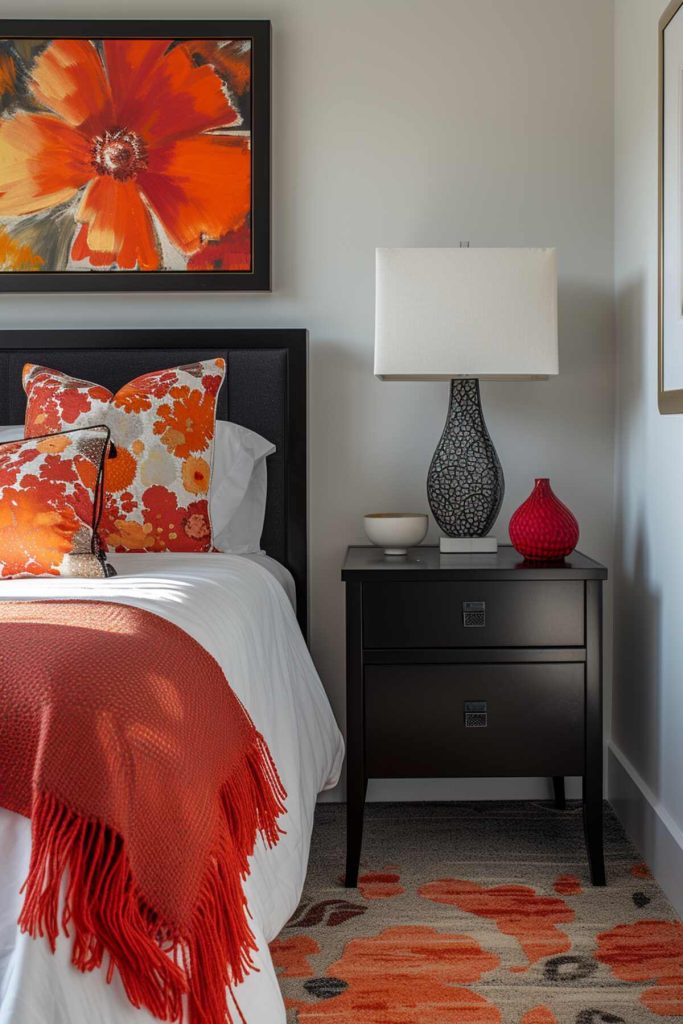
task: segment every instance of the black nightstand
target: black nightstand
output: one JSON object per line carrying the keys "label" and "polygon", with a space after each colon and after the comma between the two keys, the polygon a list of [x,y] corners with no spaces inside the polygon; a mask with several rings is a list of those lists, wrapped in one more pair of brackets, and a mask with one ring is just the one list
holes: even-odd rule
{"label": "black nightstand", "polygon": [[602,581],[607,578],[607,568],[576,551],[563,563],[526,563],[510,546],[502,546],[496,555],[441,555],[436,547],[412,548],[406,556],[386,556],[376,547],[349,547],[341,575],[346,584],[347,672],[347,888],[357,885],[367,782],[369,778],[548,776],[554,779],[556,803],[564,805],[564,776],[583,776],[584,824],[592,884],[605,885],[602,828]]}

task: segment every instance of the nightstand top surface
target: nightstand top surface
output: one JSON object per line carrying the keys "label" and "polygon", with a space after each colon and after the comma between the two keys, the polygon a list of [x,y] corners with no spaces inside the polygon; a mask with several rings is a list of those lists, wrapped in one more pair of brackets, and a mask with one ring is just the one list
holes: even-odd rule
{"label": "nightstand top surface", "polygon": [[342,580],[377,580],[381,574],[384,579],[416,580],[435,579],[449,580],[480,579],[583,579],[602,580],[607,578],[607,568],[577,550],[562,562],[527,562],[509,545],[500,545],[496,554],[441,554],[437,546],[422,546],[411,548],[405,556],[385,556],[381,548],[373,546],[352,546],[348,548],[342,571]]}

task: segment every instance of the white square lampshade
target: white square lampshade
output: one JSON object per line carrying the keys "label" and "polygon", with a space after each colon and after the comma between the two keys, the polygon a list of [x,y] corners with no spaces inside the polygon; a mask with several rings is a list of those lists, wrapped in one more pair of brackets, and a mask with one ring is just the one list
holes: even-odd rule
{"label": "white square lampshade", "polygon": [[376,254],[376,298],[375,375],[383,380],[430,380],[464,378],[511,380],[544,378],[558,373],[557,286],[556,250],[548,248],[461,248],[380,248]]}

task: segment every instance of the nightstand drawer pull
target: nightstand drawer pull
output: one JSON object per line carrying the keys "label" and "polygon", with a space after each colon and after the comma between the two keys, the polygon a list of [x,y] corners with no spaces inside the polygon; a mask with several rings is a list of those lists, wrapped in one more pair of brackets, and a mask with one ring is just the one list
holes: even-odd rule
{"label": "nightstand drawer pull", "polygon": [[488,726],[487,701],[464,701],[464,720],[465,728],[485,728]]}
{"label": "nightstand drawer pull", "polygon": [[484,601],[464,601],[462,604],[463,627],[484,627],[486,624],[486,606]]}

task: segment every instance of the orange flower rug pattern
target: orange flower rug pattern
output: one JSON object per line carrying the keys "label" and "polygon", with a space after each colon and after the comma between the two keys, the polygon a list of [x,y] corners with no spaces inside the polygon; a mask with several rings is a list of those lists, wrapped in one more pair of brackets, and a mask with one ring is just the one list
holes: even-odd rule
{"label": "orange flower rug pattern", "polygon": [[271,948],[288,1012],[288,1024],[654,1024],[683,1019],[683,926],[606,805],[605,812],[607,888],[591,887],[585,855],[580,804],[571,802],[563,812],[544,802],[485,802],[453,804],[368,805],[358,890],[343,888],[344,807],[326,804],[318,807],[307,881],[299,908]]}

